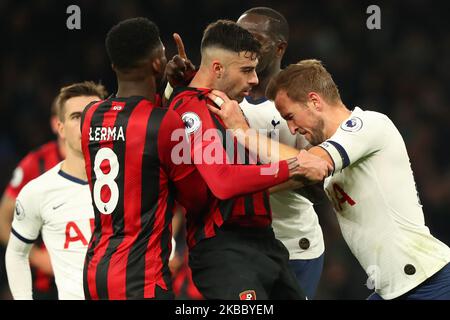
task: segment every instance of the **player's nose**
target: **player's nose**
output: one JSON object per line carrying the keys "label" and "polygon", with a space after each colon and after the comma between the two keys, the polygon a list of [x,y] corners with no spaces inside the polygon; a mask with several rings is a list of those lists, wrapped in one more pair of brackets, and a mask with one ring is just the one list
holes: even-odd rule
{"label": "player's nose", "polygon": [[257,77],[256,70],[253,70],[253,71],[250,76],[248,80],[249,85],[254,86],[256,86],[259,82],[258,75]]}
{"label": "player's nose", "polygon": [[296,126],[295,125],[292,120],[288,120],[290,121],[287,121],[288,127],[292,135],[295,135],[297,133],[298,127]]}

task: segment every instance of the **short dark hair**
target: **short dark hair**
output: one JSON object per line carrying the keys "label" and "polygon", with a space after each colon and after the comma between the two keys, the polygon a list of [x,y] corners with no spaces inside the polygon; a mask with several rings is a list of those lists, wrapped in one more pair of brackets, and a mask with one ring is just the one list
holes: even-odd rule
{"label": "short dark hair", "polygon": [[254,7],[244,12],[244,14],[251,14],[263,16],[268,17],[270,20],[269,26],[272,33],[276,36],[287,42],[289,39],[289,25],[285,17],[279,12],[271,8],[265,7]]}
{"label": "short dark hair", "polygon": [[83,81],[85,82],[75,83],[61,88],[59,93],[54,102],[54,104],[59,120],[62,121],[64,120],[65,106],[66,101],[72,98],[82,96],[96,96],[103,100],[106,97],[107,93],[106,89],[102,84],[98,84],[92,81]]}
{"label": "short dark hair", "polygon": [[105,43],[108,55],[112,64],[113,64],[119,69],[129,69],[137,66],[138,62],[149,55],[155,49],[160,45],[160,39],[159,30],[156,24],[148,19],[143,17],[138,17],[122,21],[110,29],[106,37]]}
{"label": "short dark hair", "polygon": [[230,20],[219,20],[208,25],[205,30],[203,36],[201,43],[201,48],[202,52],[206,48],[215,47],[239,53],[240,52],[245,51],[259,54],[261,45],[253,36],[250,32],[236,24],[236,23]]}

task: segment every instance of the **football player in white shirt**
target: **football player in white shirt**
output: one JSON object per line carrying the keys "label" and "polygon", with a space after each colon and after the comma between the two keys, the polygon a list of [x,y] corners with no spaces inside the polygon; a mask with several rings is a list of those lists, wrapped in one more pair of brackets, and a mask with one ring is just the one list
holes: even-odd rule
{"label": "football player in white shirt", "polygon": [[321,157],[334,166],[334,173],[325,180],[324,186],[328,197],[333,204],[343,236],[353,253],[367,273],[375,288],[371,299],[450,299],[450,248],[431,235],[424,221],[424,214],[418,196],[408,154],[402,136],[389,118],[381,113],[363,110],[357,107],[351,113],[341,101],[338,90],[331,76],[318,60],[305,60],[290,66],[280,73],[269,86],[267,93],[274,102],[293,134],[300,133],[314,146],[309,152]]}
{"label": "football player in white shirt", "polygon": [[[273,102],[265,98],[265,90],[270,80],[280,72],[282,59],[288,44],[289,32],[289,27],[284,15],[270,8],[264,7],[257,7],[248,10],[241,15],[236,24],[250,31],[261,44],[261,50],[256,70],[259,80],[259,84],[251,89],[250,96],[245,97],[240,106],[246,117],[252,129],[266,129],[268,136],[286,145],[299,149],[303,149],[309,144],[302,135],[291,135],[286,122],[277,110]],[[270,199],[273,217],[272,225],[276,236],[289,249],[290,259],[290,265],[295,274],[300,285],[309,299],[314,297],[323,267],[324,257],[324,244],[322,230],[319,224],[318,218],[311,201],[293,190],[283,190],[271,194]]]}
{"label": "football player in white shirt", "polygon": [[57,102],[59,120],[58,133],[65,140],[66,154],[65,160],[37,178],[29,182],[18,195],[11,233],[7,248],[5,259],[9,285],[14,299],[32,299],[32,284],[29,260],[29,254],[33,241],[41,234],[49,253],[55,276],[59,299],[84,299],[83,283],[82,279],[84,260],[94,221],[90,192],[86,177],[85,164],[81,147],[80,117],[85,106],[92,101],[103,99],[106,94],[104,87],[91,82],[75,83],[61,89]]}
{"label": "football player in white shirt", "polygon": [[[284,69],[269,84],[266,95],[275,101],[276,107],[287,123],[292,134],[301,134],[314,146],[306,152],[320,157],[333,166],[334,171],[325,181],[324,185],[327,196],[333,204],[343,236],[352,252],[366,272],[376,291],[368,299],[450,299],[450,248],[431,235],[425,224],[423,211],[419,200],[407,151],[402,136],[389,118],[378,112],[364,111],[358,107],[351,111],[342,103],[336,84],[319,60],[303,60]],[[219,111],[209,108],[221,117],[227,127],[235,129],[249,129],[236,102],[225,101]]]}

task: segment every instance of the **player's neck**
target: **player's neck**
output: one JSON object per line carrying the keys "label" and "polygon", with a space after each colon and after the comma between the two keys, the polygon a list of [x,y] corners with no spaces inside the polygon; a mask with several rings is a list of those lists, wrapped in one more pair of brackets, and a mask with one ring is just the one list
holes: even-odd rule
{"label": "player's neck", "polygon": [[67,152],[66,159],[62,162],[61,166],[61,170],[65,173],[66,173],[74,177],[87,182],[87,178],[85,168],[85,162],[82,154],[75,154],[75,152],[68,149],[67,147]]}
{"label": "player's neck", "polygon": [[258,79],[259,81],[258,85],[254,86],[250,92],[250,96],[255,100],[257,100],[265,96],[266,89],[271,79],[275,76],[281,71],[280,64],[275,64],[270,68],[266,68],[268,69],[264,70],[258,74]]}
{"label": "player's neck", "polygon": [[189,87],[198,88],[213,88],[213,81],[204,69],[203,70],[201,65],[200,68],[194,77],[191,81],[189,85]]}
{"label": "player's neck", "polygon": [[351,111],[341,102],[340,101],[337,105],[330,107],[329,112],[327,113],[325,122],[327,125],[325,129],[326,134],[327,138],[330,138],[337,130],[343,121],[347,119],[351,114]]}
{"label": "player's neck", "polygon": [[133,96],[142,96],[147,99],[154,103],[155,101],[156,90],[156,86],[154,82],[150,83],[145,81],[121,80],[118,83],[118,90],[116,96],[120,98],[125,98]]}

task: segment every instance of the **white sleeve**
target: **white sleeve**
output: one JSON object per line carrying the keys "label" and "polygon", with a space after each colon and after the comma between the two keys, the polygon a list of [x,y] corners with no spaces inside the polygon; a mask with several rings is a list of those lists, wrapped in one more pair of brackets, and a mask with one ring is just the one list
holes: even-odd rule
{"label": "white sleeve", "polygon": [[341,170],[363,158],[379,151],[385,143],[386,135],[384,128],[387,124],[386,117],[381,117],[380,113],[379,116],[367,116],[363,118],[356,116],[352,116],[341,124],[333,136],[318,146],[324,149],[328,152],[334,163],[335,171]]}
{"label": "white sleeve", "polygon": [[17,198],[11,232],[19,239],[26,243],[31,243],[35,241],[39,235],[43,223],[40,212],[39,194],[32,184],[29,183],[22,189]]}
{"label": "white sleeve", "polygon": [[5,263],[10,290],[15,300],[32,300],[32,279],[29,261],[29,255],[32,245],[31,243],[26,243],[20,240],[12,233],[11,233],[5,256]]}

